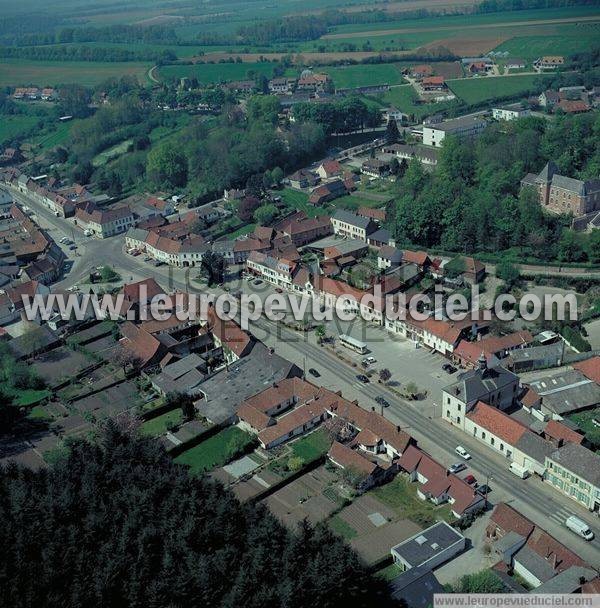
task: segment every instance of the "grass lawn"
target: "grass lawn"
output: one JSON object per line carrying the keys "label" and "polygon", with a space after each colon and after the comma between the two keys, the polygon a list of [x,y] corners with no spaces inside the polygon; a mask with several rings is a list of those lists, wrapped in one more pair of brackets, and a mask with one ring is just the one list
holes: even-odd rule
{"label": "grass lawn", "polygon": [[251,70],[257,74],[263,74],[268,78],[272,77],[273,69],[276,64],[268,62],[262,62],[260,63],[217,63],[213,64],[205,63],[201,63],[190,65],[179,64],[163,66],[157,72],[157,76],[161,81],[177,80],[183,77],[193,78],[197,78],[200,83],[207,84],[240,80],[253,79],[248,77],[248,74]]}
{"label": "grass lawn", "polygon": [[592,423],[592,419],[600,420],[600,406],[593,409],[572,414],[568,418],[579,426],[585,433],[588,440],[595,445],[597,450],[600,450],[600,428],[596,426]]}
{"label": "grass lawn", "polygon": [[172,425],[177,425],[181,423],[183,419],[183,415],[181,409],[178,408],[168,412],[145,422],[141,425],[141,430],[144,435],[155,436],[153,437],[159,436],[167,432],[168,428]]}
{"label": "grass lawn", "polygon": [[229,239],[234,239],[240,236],[246,235],[253,232],[256,227],[256,223],[251,223],[243,226],[228,234],[227,237]]}
{"label": "grass lawn", "polygon": [[41,406],[35,406],[28,412],[27,418],[34,420],[52,420],[52,416]]}
{"label": "grass lawn", "polygon": [[329,67],[319,68],[319,71],[330,75],[336,88],[353,88],[386,84],[400,84],[404,81],[401,71],[401,66],[393,63],[387,64],[359,65],[352,65],[336,67]]}
{"label": "grass lawn", "polygon": [[417,119],[440,112],[453,105],[453,102],[445,102],[426,104],[419,103],[417,93],[411,85],[402,85],[404,86],[395,87],[384,93],[381,99],[385,105],[391,105],[408,115],[413,115]]}
{"label": "grass lawn", "polygon": [[294,456],[301,457],[306,464],[313,461],[326,453],[331,446],[332,441],[325,429],[319,429],[299,439],[291,445]]}
{"label": "grass lawn", "polygon": [[540,84],[544,82],[544,77],[537,75],[518,75],[514,76],[473,78],[448,81],[448,85],[453,92],[464,101],[469,104],[474,104],[499,98],[516,97],[525,97],[531,92],[538,89]]}
{"label": "grass lawn", "polygon": [[255,441],[253,436],[241,430],[237,427],[228,427],[222,431],[179,455],[175,460],[176,463],[189,466],[191,474],[199,474],[223,465],[230,461],[240,450],[240,448],[245,448]]}
{"label": "grass lawn", "polygon": [[333,517],[328,520],[328,524],[331,529],[338,535],[346,541],[350,541],[358,535],[357,531],[352,527],[338,515],[334,515]]}
{"label": "grass lawn", "polygon": [[308,203],[309,194],[289,188],[284,188],[283,190],[278,192],[277,195],[281,196],[283,202],[291,209],[304,211],[308,217],[314,217],[326,214],[327,210],[323,208],[312,205]]}
{"label": "grass lawn", "polygon": [[[9,140],[24,133],[26,133],[33,129],[40,119],[34,116],[18,115],[6,115],[2,114],[0,117],[0,145]],[[0,71],[2,70],[2,66],[0,64]]]}
{"label": "grass lawn", "polygon": [[49,390],[44,389],[40,390],[28,389],[25,390],[21,389],[14,389],[0,384],[0,389],[6,394],[13,399],[13,405],[20,407],[25,407],[37,404],[50,397],[51,393]]}
{"label": "grass lawn", "polygon": [[378,571],[374,575],[381,579],[387,582],[390,582],[403,572],[397,564],[393,563]]}
{"label": "grass lawn", "polygon": [[124,154],[128,151],[129,146],[132,144],[132,140],[128,139],[96,155],[92,161],[92,165],[95,167],[99,167]]}
{"label": "grass lawn", "polygon": [[151,66],[145,63],[125,62],[100,62],[36,61],[20,59],[3,59],[0,63],[0,86],[25,86],[29,85],[46,86],[55,86],[68,83],[75,83],[87,86],[95,86],[112,77],[118,78],[125,75],[135,75],[141,82],[145,82],[145,74]]}
{"label": "grass lawn", "polygon": [[38,136],[28,139],[32,144],[40,146],[44,150],[50,149],[64,143],[69,138],[71,130],[74,126],[79,121],[77,119],[65,122],[57,122],[54,128]]}
{"label": "grass lawn", "polygon": [[424,527],[432,525],[439,520],[450,522],[456,521],[448,505],[436,506],[432,502],[421,500],[417,495],[417,483],[411,483],[404,475],[397,475],[391,482],[372,490],[373,494],[385,504],[397,511],[401,517]]}
{"label": "grass lawn", "polygon": [[359,196],[361,195],[350,194],[350,195],[344,196],[334,200],[331,204],[336,208],[341,208],[354,211],[360,207],[377,208],[384,207],[386,202]]}

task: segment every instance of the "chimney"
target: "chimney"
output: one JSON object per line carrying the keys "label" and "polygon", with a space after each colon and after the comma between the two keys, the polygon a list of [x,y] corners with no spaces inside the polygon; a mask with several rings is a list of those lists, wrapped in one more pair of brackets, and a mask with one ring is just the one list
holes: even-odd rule
{"label": "chimney", "polygon": [[401,428],[398,424],[396,427],[397,432],[399,433],[401,430]]}
{"label": "chimney", "polygon": [[373,406],[372,405],[371,411],[374,412],[375,411],[375,407]]}

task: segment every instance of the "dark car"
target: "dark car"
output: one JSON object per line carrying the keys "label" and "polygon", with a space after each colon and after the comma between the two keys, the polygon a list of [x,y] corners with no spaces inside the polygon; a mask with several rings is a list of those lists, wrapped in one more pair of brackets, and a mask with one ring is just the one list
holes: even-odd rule
{"label": "dark car", "polygon": [[311,375],[317,378],[321,376],[321,374],[314,368],[309,368],[309,370],[308,370]]}
{"label": "dark car", "polygon": [[484,496],[488,494],[492,491],[490,487],[485,484],[481,484],[483,485],[478,486],[476,490],[479,494],[484,495]]}
{"label": "dark car", "polygon": [[449,363],[444,363],[446,364],[442,365],[442,369],[448,373],[448,374],[452,374],[456,372],[457,370],[457,368],[453,366]]}
{"label": "dark car", "polygon": [[264,282],[260,279],[257,279],[253,281],[253,284],[257,286],[262,284]]}
{"label": "dark car", "polygon": [[370,382],[369,378],[365,375],[364,374],[360,374],[356,376],[357,380],[358,380],[364,384],[366,384]]}
{"label": "dark car", "polygon": [[69,246],[69,250],[75,250],[77,249],[77,245],[73,244],[72,244]]}
{"label": "dark car", "polygon": [[375,399],[375,400],[378,404],[383,406],[385,407],[389,407],[390,404],[389,403],[383,396],[377,396]]}
{"label": "dark car", "polygon": [[464,480],[467,484],[471,485],[475,484],[477,480],[476,479],[471,473],[464,478]]}

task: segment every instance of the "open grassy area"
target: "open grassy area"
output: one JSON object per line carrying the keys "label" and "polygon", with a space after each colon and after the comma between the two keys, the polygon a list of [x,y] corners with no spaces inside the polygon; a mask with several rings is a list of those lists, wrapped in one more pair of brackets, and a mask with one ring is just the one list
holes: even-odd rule
{"label": "open grassy area", "polygon": [[237,427],[229,427],[194,447],[184,452],[175,459],[176,463],[189,466],[191,474],[199,474],[225,464],[231,460],[240,450],[248,446],[256,440],[253,436],[241,430]]}
{"label": "open grassy area", "polygon": [[179,64],[163,66],[158,71],[158,79],[165,81],[179,79],[183,77],[193,78],[197,78],[200,83],[207,84],[240,80],[252,79],[251,72],[258,74],[263,74],[269,78],[272,76],[274,68],[276,64],[267,62],[259,63],[217,63],[213,64],[205,63],[201,63],[190,65]]}
{"label": "open grassy area", "polygon": [[352,65],[336,67],[328,67],[318,68],[319,72],[327,73],[331,77],[336,88],[353,88],[386,84],[401,84],[404,80],[401,73],[402,65],[391,63],[390,64],[356,65]]}
{"label": "open grassy area", "polygon": [[300,210],[305,212],[310,217],[314,217],[326,214],[326,209],[309,204],[308,201],[309,195],[305,192],[303,192],[289,188],[285,188],[276,194],[281,197],[283,202],[292,210]]}
{"label": "open grassy area", "polygon": [[531,93],[535,92],[544,81],[545,76],[535,75],[514,75],[516,76],[474,78],[454,80],[448,81],[448,85],[453,92],[464,101],[469,104],[475,104],[496,99],[500,99],[510,97],[524,97]]}
{"label": "open grassy area", "polygon": [[151,66],[145,63],[127,62],[91,62],[35,61],[20,59],[3,59],[0,63],[0,86],[18,86],[22,85],[53,86],[69,83],[76,83],[87,86],[95,86],[109,78],[130,75],[136,76],[141,82],[145,82],[145,76],[147,71]]}
{"label": "open grassy area", "polygon": [[424,527],[432,525],[439,520],[450,522],[456,521],[448,505],[437,506],[429,501],[421,500],[417,495],[417,484],[410,482],[406,476],[398,475],[390,482],[371,491],[375,496],[385,504],[394,509],[404,518]]}
{"label": "open grassy area", "polygon": [[92,161],[93,166],[98,167],[103,165],[126,153],[129,147],[132,143],[132,139],[128,139],[96,155]]}
{"label": "open grassy area", "polygon": [[227,238],[232,239],[249,234],[254,231],[256,227],[256,223],[251,223],[243,226],[235,230],[227,235]]}
{"label": "open grassy area", "polygon": [[[13,138],[21,135],[30,132],[39,120],[36,116],[14,115],[8,115],[0,114],[0,146],[5,142],[9,141]],[[0,65],[0,71],[3,69]]]}
{"label": "open grassy area", "polygon": [[526,36],[517,36],[499,45],[495,50],[509,52],[509,57],[515,57],[533,60],[544,55],[568,55],[589,50],[600,37],[600,23],[582,25],[579,30],[571,35],[556,35],[546,36],[542,35]]}
{"label": "open grassy area", "polygon": [[141,427],[141,431],[145,435],[157,437],[167,432],[168,429],[173,426],[181,423],[183,419],[182,411],[178,408],[156,417],[143,423]]}
{"label": "open grassy area", "polygon": [[358,535],[357,531],[345,521],[338,515],[334,515],[328,522],[329,527],[338,535],[346,541],[350,541]]}
{"label": "open grassy area", "polygon": [[418,120],[426,116],[441,112],[454,104],[456,102],[446,102],[426,104],[419,103],[417,93],[411,85],[402,85],[391,89],[382,95],[377,97],[383,105],[391,105],[406,114],[412,115]]}
{"label": "open grassy area", "polygon": [[3,383],[0,386],[0,391],[4,393],[13,400],[13,405],[20,407],[25,407],[37,404],[50,397],[51,393],[49,390],[43,389],[39,390],[31,389],[15,389]]}
{"label": "open grassy area", "polygon": [[305,463],[313,461],[326,453],[331,446],[332,441],[326,430],[321,428],[303,437],[292,444],[292,450],[295,456],[302,458]]}
{"label": "open grassy area", "polygon": [[52,416],[41,406],[34,406],[28,413],[27,417],[32,420],[44,421],[48,421],[52,420]]}
{"label": "open grassy area", "polygon": [[336,199],[331,204],[336,208],[341,208],[353,211],[356,211],[359,207],[378,208],[385,206],[385,202],[365,197],[360,196],[360,193],[356,194],[355,193]]}

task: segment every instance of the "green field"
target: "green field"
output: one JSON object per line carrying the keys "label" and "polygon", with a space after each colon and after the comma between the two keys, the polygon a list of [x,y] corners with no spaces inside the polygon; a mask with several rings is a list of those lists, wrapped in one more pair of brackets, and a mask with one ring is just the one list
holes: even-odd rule
{"label": "green field", "polygon": [[241,430],[237,427],[229,427],[194,447],[184,452],[175,459],[176,463],[189,466],[191,474],[198,474],[226,464],[239,450],[239,448],[248,446],[255,440],[253,436]]}
{"label": "green field", "polygon": [[38,122],[40,119],[34,116],[16,115],[0,115],[0,145],[22,134],[30,131]]}
{"label": "green field", "polygon": [[329,527],[339,536],[345,540],[350,541],[358,535],[357,531],[338,515],[334,515],[328,522]]}
{"label": "green field", "polygon": [[181,409],[177,408],[177,409],[167,412],[143,423],[141,429],[142,434],[156,437],[164,434],[173,425],[177,425],[181,424],[183,417]]}
{"label": "green field", "polygon": [[496,99],[501,99],[511,97],[525,96],[534,91],[538,86],[544,80],[544,76],[534,75],[514,75],[516,76],[472,78],[448,81],[448,85],[453,92],[461,99],[469,104],[475,104]]}
{"label": "green field", "polygon": [[326,213],[325,209],[309,204],[308,201],[309,195],[305,192],[303,192],[289,188],[285,188],[277,194],[281,197],[283,202],[292,210],[300,210],[305,212],[310,217],[315,217]]}
{"label": "green field", "polygon": [[211,64],[207,63],[190,65],[180,64],[163,66],[158,71],[158,79],[165,81],[186,77],[191,78],[197,78],[199,82],[206,84],[249,79],[249,72],[253,72],[257,74],[263,74],[268,78],[272,77],[273,69],[276,64],[267,62],[255,63],[221,63]]}
{"label": "green field", "polygon": [[292,450],[295,456],[300,457],[306,463],[313,461],[326,453],[331,446],[332,440],[325,429],[319,429],[300,439],[292,444]]}
{"label": "green field", "polygon": [[145,82],[147,70],[152,66],[144,63],[67,62],[37,61],[15,59],[3,59],[0,63],[0,86],[24,86],[28,85],[47,86],[57,86],[61,84],[76,83],[87,86],[96,86],[109,78],[130,75],[136,76],[141,82]]}
{"label": "green field", "polygon": [[33,137],[28,140],[31,144],[40,146],[43,150],[47,150],[64,143],[69,138],[70,132],[77,120],[73,120],[66,122],[57,122],[54,129],[48,132]]}
{"label": "green field", "polygon": [[390,64],[358,65],[353,65],[338,67],[327,67],[319,68],[319,72],[327,73],[331,77],[336,88],[354,88],[364,86],[371,86],[385,84],[401,84],[404,80],[401,73],[401,66],[392,63]]}
{"label": "green field", "polygon": [[382,95],[377,97],[383,105],[393,106],[397,109],[409,115],[413,115],[417,121],[425,116],[441,112],[455,104],[452,102],[444,102],[433,104],[422,104],[418,103],[418,96],[412,85],[402,85],[391,89]]}
{"label": "green field", "polygon": [[538,36],[516,36],[496,47],[496,51],[509,52],[509,57],[515,57],[533,60],[543,55],[569,55],[576,52],[583,52],[589,50],[600,38],[600,24],[586,24],[579,27],[580,31],[568,35],[564,33],[560,35]]}
{"label": "green field", "polygon": [[92,161],[92,164],[95,168],[103,165],[126,153],[132,144],[132,140],[128,139],[96,155]]}

